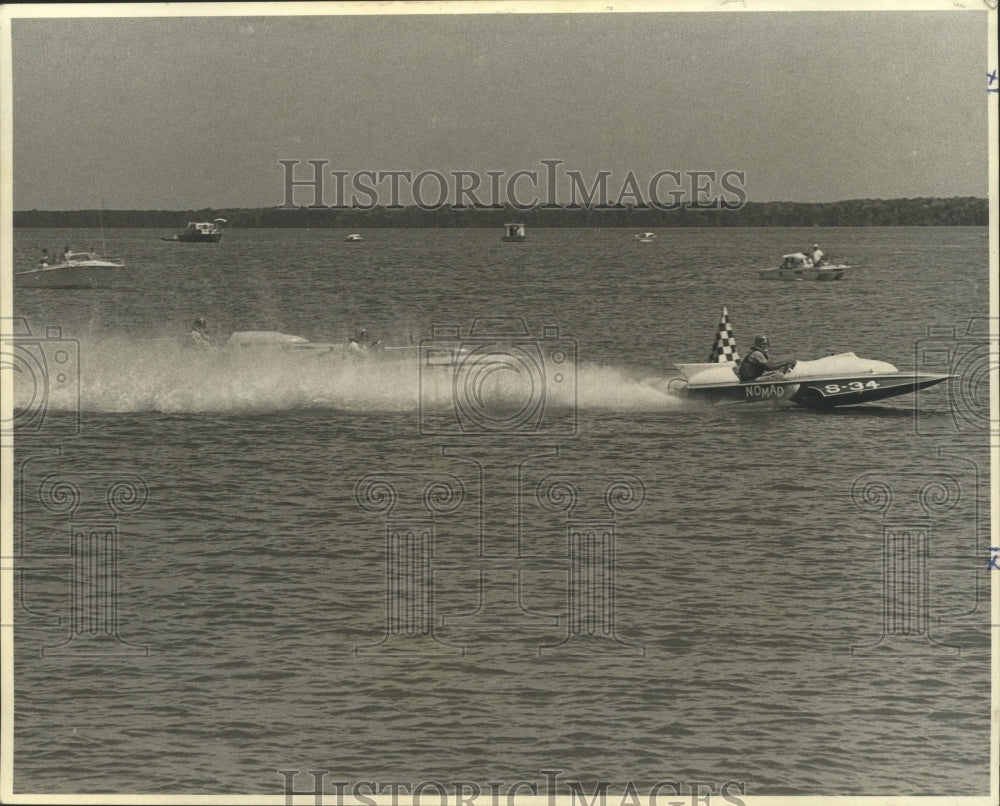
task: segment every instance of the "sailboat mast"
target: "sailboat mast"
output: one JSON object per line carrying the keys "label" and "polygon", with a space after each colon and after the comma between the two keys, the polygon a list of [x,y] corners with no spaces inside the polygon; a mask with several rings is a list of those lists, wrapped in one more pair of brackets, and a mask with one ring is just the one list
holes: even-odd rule
{"label": "sailboat mast", "polygon": [[101,206],[98,212],[99,214],[99,223],[101,232],[102,244],[102,254],[107,255],[106,242],[103,221],[103,210],[105,202],[102,198]]}

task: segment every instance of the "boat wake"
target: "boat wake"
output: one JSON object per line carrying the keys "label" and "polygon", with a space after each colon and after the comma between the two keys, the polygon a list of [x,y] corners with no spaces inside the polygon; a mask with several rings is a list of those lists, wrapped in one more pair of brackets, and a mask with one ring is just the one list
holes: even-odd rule
{"label": "boat wake", "polygon": [[14,371],[14,405],[19,411],[44,405],[48,411],[114,413],[141,412],[184,413],[256,413],[311,408],[358,412],[411,412],[453,409],[457,396],[470,399],[476,407],[517,409],[527,405],[543,405],[551,409],[609,411],[659,411],[677,407],[680,401],[667,391],[668,378],[640,374],[622,367],[582,363],[574,369],[542,367],[549,377],[536,377],[529,367],[496,362],[476,368],[459,363],[448,366],[422,366],[417,350],[367,355],[342,351],[238,348],[198,350],[173,339],[130,340],[118,337],[87,337],[80,340],[78,361],[71,360],[56,374],[62,381],[45,384],[42,376],[53,374],[40,356],[33,371]]}

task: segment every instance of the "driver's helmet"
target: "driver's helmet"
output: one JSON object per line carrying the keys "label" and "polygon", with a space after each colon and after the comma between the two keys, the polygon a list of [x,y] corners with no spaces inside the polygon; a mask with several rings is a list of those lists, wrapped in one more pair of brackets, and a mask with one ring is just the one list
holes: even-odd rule
{"label": "driver's helmet", "polygon": [[769,347],[769,341],[767,336],[763,335],[759,335],[754,338],[753,347],[762,350],[767,351]]}
{"label": "driver's helmet", "polygon": [[202,317],[197,317],[194,321],[194,327],[200,330],[206,328],[207,326],[206,320]]}

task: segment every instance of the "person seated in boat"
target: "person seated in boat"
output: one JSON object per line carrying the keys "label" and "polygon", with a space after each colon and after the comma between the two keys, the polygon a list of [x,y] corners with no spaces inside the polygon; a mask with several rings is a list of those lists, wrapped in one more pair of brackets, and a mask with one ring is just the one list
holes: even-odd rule
{"label": "person seated in boat", "polygon": [[740,381],[744,383],[759,379],[771,372],[786,372],[795,367],[796,360],[779,362],[771,360],[769,356],[769,340],[765,335],[760,335],[755,338],[751,351],[742,359],[736,371]]}
{"label": "person seated in boat", "polygon": [[213,346],[208,334],[207,324],[204,318],[199,316],[194,320],[193,327],[189,335],[189,341],[191,345],[200,348],[209,348]]}
{"label": "person seated in boat", "polygon": [[348,347],[352,350],[368,350],[370,347],[369,336],[366,329],[361,329],[354,334],[349,340]]}
{"label": "person seated in boat", "polygon": [[65,263],[70,263],[72,255],[70,246],[66,245],[63,252],[62,257],[62,261]]}
{"label": "person seated in boat", "polygon": [[40,268],[48,267],[49,263],[49,259],[48,250],[45,248],[43,248],[38,264]]}
{"label": "person seated in boat", "polygon": [[811,251],[809,253],[810,258],[811,256],[813,266],[817,267],[821,264],[824,254],[817,244],[814,244]]}

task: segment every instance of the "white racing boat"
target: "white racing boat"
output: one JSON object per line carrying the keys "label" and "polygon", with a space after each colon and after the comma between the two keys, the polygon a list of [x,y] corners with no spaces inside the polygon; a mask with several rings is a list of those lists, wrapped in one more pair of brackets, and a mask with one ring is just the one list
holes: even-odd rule
{"label": "white racing boat", "polygon": [[715,344],[709,362],[693,364],[676,364],[682,377],[671,382],[670,387],[677,383],[677,394],[686,398],[724,403],[785,402],[808,408],[827,408],[868,403],[913,392],[948,380],[951,376],[947,374],[900,372],[894,365],[882,361],[860,358],[853,352],[836,354],[813,360],[799,360],[783,371],[768,372],[748,382],[741,382],[737,374],[739,359],[727,312],[724,307]]}
{"label": "white racing boat", "polygon": [[419,345],[392,346],[384,344],[380,341],[368,342],[357,337],[341,342],[314,342],[300,336],[273,331],[238,331],[232,333],[226,340],[216,346],[227,349],[244,349],[292,351],[302,353],[314,353],[318,355],[338,355],[361,358],[396,358],[417,357]]}

